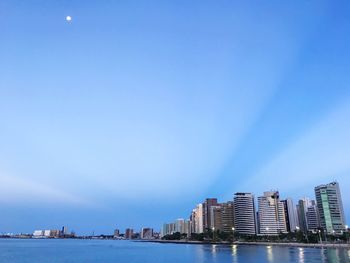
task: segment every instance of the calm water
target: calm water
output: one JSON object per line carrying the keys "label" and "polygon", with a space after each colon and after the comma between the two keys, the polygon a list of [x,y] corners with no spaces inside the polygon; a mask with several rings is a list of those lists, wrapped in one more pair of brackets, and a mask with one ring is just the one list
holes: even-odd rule
{"label": "calm water", "polygon": [[229,262],[245,263],[254,262],[262,263],[269,262],[287,263],[290,262],[307,263],[318,262],[350,262],[350,250],[344,249],[327,249],[297,248],[259,246],[229,246],[207,245],[187,245],[147,243],[123,241],[103,240],[28,240],[0,239],[0,262],[125,262],[129,263],[140,262],[156,262],[179,263],[195,262],[196,263]]}

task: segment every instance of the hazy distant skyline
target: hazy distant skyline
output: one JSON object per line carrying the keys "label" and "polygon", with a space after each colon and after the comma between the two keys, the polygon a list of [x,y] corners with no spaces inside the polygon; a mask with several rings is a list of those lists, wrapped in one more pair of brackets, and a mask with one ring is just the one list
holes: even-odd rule
{"label": "hazy distant skyline", "polygon": [[346,1],[219,1],[83,1],[5,0],[0,2],[0,124],[0,181],[2,188],[0,192],[1,213],[0,232],[29,232],[35,229],[54,228],[67,225],[79,233],[105,233],[116,228],[151,226],[157,228],[164,222],[188,216],[194,205],[207,197],[218,197],[220,201],[230,200],[236,191],[248,191],[260,196],[264,190],[278,189],[283,197],[301,198],[307,196],[314,198],[313,188],[317,185],[337,180],[341,187],[346,217],[350,220],[350,164],[350,4]]}

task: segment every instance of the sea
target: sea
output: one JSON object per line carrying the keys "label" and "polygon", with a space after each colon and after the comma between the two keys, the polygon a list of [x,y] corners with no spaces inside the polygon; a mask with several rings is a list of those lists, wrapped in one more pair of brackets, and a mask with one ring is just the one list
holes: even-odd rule
{"label": "sea", "polygon": [[211,263],[215,262],[246,263],[254,262],[261,263],[290,263],[350,262],[350,249],[330,248],[325,249],[315,248],[308,248],[254,245],[217,245],[169,244],[145,242],[140,242],[120,240],[90,240],[68,239],[0,239],[0,262],[90,262],[145,263],[158,263],[162,262],[171,263]]}

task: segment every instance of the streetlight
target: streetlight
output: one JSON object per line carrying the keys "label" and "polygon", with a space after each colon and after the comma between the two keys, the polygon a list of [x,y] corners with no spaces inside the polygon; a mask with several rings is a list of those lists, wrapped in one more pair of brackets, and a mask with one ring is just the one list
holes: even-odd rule
{"label": "streetlight", "polygon": [[267,241],[269,241],[268,236],[269,227],[266,227],[265,229],[266,231]]}
{"label": "streetlight", "polygon": [[348,238],[349,230],[349,226],[347,225],[345,225],[345,229],[346,241],[348,244]]}
{"label": "streetlight", "polygon": [[319,237],[320,239],[320,243],[322,244],[321,231],[322,230],[318,230]]}
{"label": "streetlight", "polygon": [[234,241],[235,237],[235,228],[233,227],[232,226],[233,238],[232,240]]}
{"label": "streetlight", "polygon": [[213,235],[213,241],[214,239],[215,231],[215,227],[212,227]]}

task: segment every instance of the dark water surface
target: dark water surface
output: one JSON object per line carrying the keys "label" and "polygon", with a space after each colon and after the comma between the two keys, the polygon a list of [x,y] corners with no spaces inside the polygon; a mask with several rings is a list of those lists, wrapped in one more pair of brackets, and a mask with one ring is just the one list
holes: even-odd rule
{"label": "dark water surface", "polygon": [[165,244],[123,241],[105,240],[71,240],[67,239],[63,240],[32,240],[0,239],[0,262],[125,262],[129,263],[140,262],[151,262],[186,263],[190,262],[201,263],[223,262],[242,263],[256,262],[261,263],[281,263],[296,262],[300,263],[341,262],[350,262],[350,249],[324,249],[270,246],[257,246],[235,245],[231,246],[211,245]]}

